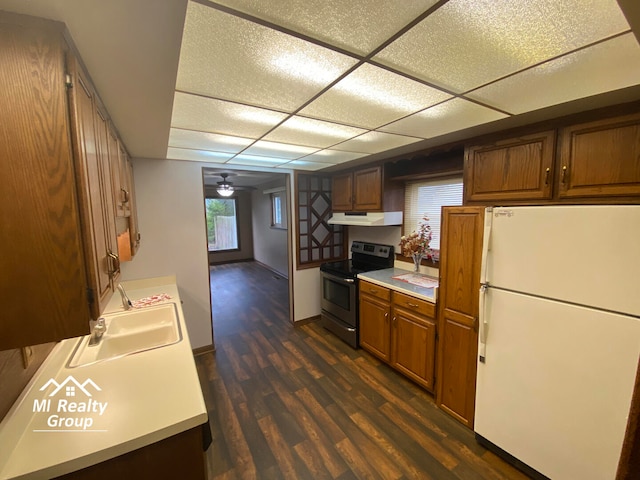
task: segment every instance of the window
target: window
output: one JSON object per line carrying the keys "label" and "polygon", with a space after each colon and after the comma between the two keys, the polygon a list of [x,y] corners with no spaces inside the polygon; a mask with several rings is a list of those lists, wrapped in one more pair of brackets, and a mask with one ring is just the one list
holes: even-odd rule
{"label": "window", "polygon": [[215,198],[205,198],[208,244],[208,248],[211,252],[230,250],[239,249],[236,201],[234,198],[229,199]]}
{"label": "window", "polygon": [[404,233],[408,234],[418,229],[418,224],[424,216],[428,217],[432,232],[432,240],[430,245],[437,260],[440,244],[441,206],[451,206],[462,205],[463,185],[461,176],[451,178],[416,181],[406,183],[405,194]]}
{"label": "window", "polygon": [[271,199],[271,228],[286,229],[287,227],[286,202],[285,191],[278,192],[270,193]]}

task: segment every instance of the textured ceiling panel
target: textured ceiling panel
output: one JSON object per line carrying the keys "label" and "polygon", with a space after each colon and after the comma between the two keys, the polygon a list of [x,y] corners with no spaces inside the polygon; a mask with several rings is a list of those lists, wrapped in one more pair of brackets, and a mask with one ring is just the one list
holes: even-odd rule
{"label": "textured ceiling panel", "polygon": [[205,132],[178,129],[172,128],[170,132],[169,143],[170,147],[186,148],[208,150],[220,152],[237,153],[241,151],[253,142],[253,140],[245,138],[231,136],[221,135]]}
{"label": "textured ceiling panel", "polygon": [[319,149],[309,147],[264,141],[259,141],[243,152],[244,154],[274,157],[282,159],[296,159],[315,152]]}
{"label": "textured ceiling panel", "polygon": [[312,162],[304,160],[295,160],[288,163],[279,166],[279,168],[286,168],[299,170],[314,171],[329,167],[331,165],[324,163],[320,163]]}
{"label": "textured ceiling panel", "polygon": [[241,154],[236,156],[232,159],[227,162],[227,164],[238,165],[255,166],[274,167],[285,163],[289,160],[278,158],[266,157],[251,155]]}
{"label": "textured ceiling panel", "polygon": [[176,89],[223,99],[292,112],[333,81],[356,63],[355,59],[260,25],[191,1],[188,5]]}
{"label": "textured ceiling panel", "polygon": [[372,65],[364,64],[339,82],[299,112],[304,115],[366,128],[375,128],[422,109],[451,97],[449,94]]}
{"label": "textured ceiling panel", "polygon": [[263,138],[267,140],[320,148],[324,148],[366,132],[366,130],[297,116],[294,115]]}
{"label": "textured ceiling panel", "polygon": [[233,156],[233,154],[200,150],[195,150],[169,147],[167,150],[167,158],[170,159],[195,161],[199,162],[220,163],[224,163]]}
{"label": "textured ceiling panel", "polygon": [[317,163],[334,164],[339,164],[360,158],[366,155],[365,153],[359,153],[344,151],[325,149],[300,159]]}
{"label": "textured ceiling panel", "polygon": [[507,117],[507,115],[460,98],[455,98],[393,123],[380,129],[381,131],[418,137],[426,139]]}
{"label": "textured ceiling panel", "polygon": [[434,4],[437,0],[403,0],[401,7],[387,0],[330,0],[293,0],[278,2],[269,2],[262,0],[217,0],[218,3],[263,19],[275,24],[355,53],[366,54],[370,52],[403,27]]}
{"label": "textured ceiling panel", "polygon": [[628,29],[628,25],[614,0],[451,0],[373,58],[382,63],[456,92],[467,91],[506,75],[582,46]]}
{"label": "textured ceiling panel", "polygon": [[517,114],[613,90],[619,89],[640,83],[640,48],[633,35],[630,33],[619,37],[543,64],[473,92],[469,97]]}
{"label": "textured ceiling panel", "polygon": [[205,98],[199,96],[176,92],[174,102],[173,113],[171,125],[177,128],[197,130],[250,138],[256,138],[261,136],[286,118],[286,114],[281,113],[270,110],[247,106],[229,102]]}
{"label": "textured ceiling panel", "polygon": [[410,144],[422,140],[419,138],[415,138],[380,132],[375,132],[371,131],[358,137],[348,140],[333,147],[333,149],[342,150],[353,152],[359,152],[372,154]]}

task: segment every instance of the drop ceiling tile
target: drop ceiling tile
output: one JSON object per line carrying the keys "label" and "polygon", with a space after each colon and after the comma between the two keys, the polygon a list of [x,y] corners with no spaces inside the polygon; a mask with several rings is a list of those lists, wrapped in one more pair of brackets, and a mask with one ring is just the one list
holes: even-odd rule
{"label": "drop ceiling tile", "polygon": [[265,141],[259,141],[244,151],[245,154],[273,157],[292,160],[308,155],[317,151],[317,148],[306,147],[295,145],[280,143]]}
{"label": "drop ceiling tile", "polygon": [[256,138],[261,136],[286,118],[286,114],[270,110],[247,106],[230,102],[200,97],[200,96],[176,92],[174,98],[174,102],[171,126],[177,128],[204,131],[250,138]]}
{"label": "drop ceiling tile", "polygon": [[310,104],[300,111],[300,114],[316,118],[372,129],[452,97],[449,94],[369,64],[364,64],[348,75]]}
{"label": "drop ceiling tile", "polygon": [[451,0],[375,56],[374,60],[458,93],[472,89],[511,73],[628,29],[628,25],[615,0]]}
{"label": "drop ceiling tile", "polygon": [[432,107],[381,128],[380,131],[413,136],[425,139],[434,137],[507,117],[507,115],[460,98],[456,98]]}
{"label": "drop ceiling tile", "polygon": [[170,128],[169,146],[172,147],[208,150],[219,152],[237,153],[241,151],[253,142],[253,140],[245,138],[198,131]]}
{"label": "drop ceiling tile", "polygon": [[366,130],[298,116],[294,116],[288,119],[263,138],[267,140],[320,148],[325,148],[345,140],[356,136],[366,132]]}
{"label": "drop ceiling tile", "polygon": [[329,149],[325,149],[302,158],[299,160],[310,161],[315,163],[334,164],[339,164],[360,158],[368,155],[364,153],[359,153]]}
{"label": "drop ceiling tile", "polygon": [[232,159],[227,162],[227,164],[234,165],[256,166],[273,167],[286,163],[289,160],[281,158],[266,157],[260,156],[243,154],[239,154]]}
{"label": "drop ceiling tile", "polygon": [[333,149],[354,152],[359,152],[372,154],[381,152],[420,141],[423,139],[380,132],[371,131],[358,137],[346,141],[332,147]]}
{"label": "drop ceiling tile", "polygon": [[169,147],[167,150],[167,159],[183,160],[212,163],[224,163],[229,159],[233,157],[233,154],[227,153],[217,152],[202,150],[196,150],[179,148]]}
{"label": "drop ceiling tile", "polygon": [[215,0],[216,3],[222,4],[327,43],[358,54],[365,54],[370,52],[416,17],[436,3],[436,0],[403,0],[401,9],[394,3],[387,0],[354,0],[350,1],[338,0],[292,0],[284,2],[268,2],[257,0]]}
{"label": "drop ceiling tile", "polygon": [[333,164],[321,163],[314,162],[303,160],[294,160],[290,162],[282,165],[276,168],[284,168],[300,170],[311,171],[315,171],[330,167]]}
{"label": "drop ceiling tile", "polygon": [[469,97],[517,114],[639,84],[640,84],[640,49],[634,35],[630,33],[543,64],[472,92]]}
{"label": "drop ceiling tile", "polygon": [[283,33],[195,2],[188,3],[179,63],[176,89],[222,99],[291,112],[315,95],[356,63],[355,59]]}

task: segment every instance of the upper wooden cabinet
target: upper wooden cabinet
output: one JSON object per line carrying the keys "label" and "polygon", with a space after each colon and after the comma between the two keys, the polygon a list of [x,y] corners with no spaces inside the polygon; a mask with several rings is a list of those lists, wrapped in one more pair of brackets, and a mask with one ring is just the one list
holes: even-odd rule
{"label": "upper wooden cabinet", "polygon": [[45,343],[89,333],[89,320],[100,315],[113,292],[120,273],[116,234],[116,214],[112,180],[109,119],[88,77],[77,60],[61,23],[0,11],[0,48],[3,60],[0,78],[4,90],[0,100],[0,132],[4,141],[0,143],[0,160],[3,170],[3,186],[0,190],[3,252],[0,262],[0,288],[3,312],[0,328],[0,350]]}
{"label": "upper wooden cabinet", "polygon": [[385,179],[384,166],[376,166],[334,175],[332,179],[332,211],[372,212],[381,211],[401,211],[403,206],[403,193],[402,184]]}
{"label": "upper wooden cabinet", "polygon": [[565,125],[557,131],[551,130],[492,143],[467,147],[465,154],[464,181],[465,203],[480,203],[489,205],[504,204],[587,203],[640,203],[640,113],[601,119],[585,123]]}
{"label": "upper wooden cabinet", "polygon": [[566,127],[560,131],[560,144],[558,164],[559,198],[632,196],[640,195],[640,114],[629,115]]}
{"label": "upper wooden cabinet", "polygon": [[472,428],[474,419],[476,373],[477,365],[479,298],[480,276],[484,222],[484,207],[443,207],[441,236],[439,297],[438,301],[439,339],[437,387],[436,402],[438,406],[468,427]]}
{"label": "upper wooden cabinet", "polygon": [[537,134],[503,140],[492,144],[472,146],[466,150],[464,176],[465,197],[468,201],[505,200],[529,200],[550,199],[552,195],[552,172],[555,143],[555,131],[547,131]]}

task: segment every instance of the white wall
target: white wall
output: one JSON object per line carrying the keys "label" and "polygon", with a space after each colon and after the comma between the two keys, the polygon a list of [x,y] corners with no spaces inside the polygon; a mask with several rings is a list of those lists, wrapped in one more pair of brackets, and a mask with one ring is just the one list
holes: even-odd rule
{"label": "white wall", "polygon": [[[284,174],[282,178],[276,181],[261,185],[256,190],[252,192],[252,214],[253,240],[253,256],[255,260],[269,267],[275,271],[288,278],[289,277],[287,235],[289,231],[282,229],[276,229],[271,227],[271,195],[263,193],[263,190],[280,187],[285,187],[286,180]],[[291,223],[287,218],[287,226]]]}
{"label": "white wall", "polygon": [[165,160],[133,159],[135,190],[141,238],[141,247],[132,262],[122,264],[123,280],[132,280],[172,274],[176,275],[190,340],[193,348],[212,345],[211,306],[209,292],[209,276],[204,202],[201,163]]}

